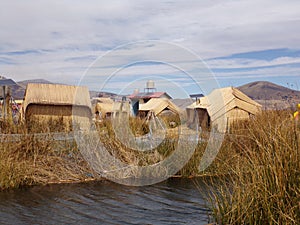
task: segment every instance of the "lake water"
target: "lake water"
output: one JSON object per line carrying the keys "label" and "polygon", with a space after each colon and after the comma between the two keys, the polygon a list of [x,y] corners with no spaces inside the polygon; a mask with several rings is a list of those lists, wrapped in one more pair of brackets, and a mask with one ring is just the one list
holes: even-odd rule
{"label": "lake water", "polygon": [[207,224],[209,211],[205,207],[201,192],[193,179],[178,179],[174,178],[167,181],[151,186],[135,187],[124,186],[106,181],[86,183],[82,184],[71,184],[40,186],[18,190],[4,192],[0,192],[0,224],[146,224],[170,224],[174,225],[181,224]]}

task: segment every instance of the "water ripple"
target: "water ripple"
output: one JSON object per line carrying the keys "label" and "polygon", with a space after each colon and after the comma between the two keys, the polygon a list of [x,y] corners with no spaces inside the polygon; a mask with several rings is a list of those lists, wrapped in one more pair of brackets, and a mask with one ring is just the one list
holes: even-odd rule
{"label": "water ripple", "polygon": [[192,180],[184,179],[171,179],[156,185],[141,187],[129,187],[116,184],[107,181],[83,184],[54,185],[39,187],[34,187],[27,189],[3,192],[0,193],[0,224],[113,224],[157,224],[161,225],[172,224],[208,224],[208,211],[205,207],[199,191]]}

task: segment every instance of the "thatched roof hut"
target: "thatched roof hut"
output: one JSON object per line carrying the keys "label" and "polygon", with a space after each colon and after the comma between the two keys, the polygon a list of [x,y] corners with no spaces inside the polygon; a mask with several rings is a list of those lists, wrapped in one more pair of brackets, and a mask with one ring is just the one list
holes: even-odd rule
{"label": "thatched roof hut", "polygon": [[50,120],[62,119],[66,127],[70,127],[72,122],[76,124],[80,125],[81,128],[85,127],[87,128],[90,124],[92,116],[91,105],[90,99],[89,92],[87,87],[73,86],[53,84],[43,84],[29,83],[26,88],[25,97],[23,105],[23,109],[26,120]]}
{"label": "thatched roof hut", "polygon": [[175,114],[179,114],[181,111],[181,109],[179,108],[173,103],[169,100],[167,99],[155,98],[151,98],[147,103],[141,104],[139,106],[139,113],[143,113],[147,114],[148,112],[152,112],[156,116],[161,113],[165,110],[168,110]]}
{"label": "thatched roof hut", "polygon": [[[212,121],[219,119],[224,113],[228,123],[232,122],[239,119],[248,119],[252,115],[256,115],[261,109],[261,105],[256,102],[246,95],[237,89],[232,87],[226,87],[228,88],[223,88],[215,90],[208,96],[209,101],[211,102],[209,108],[208,106],[208,111]],[[216,95],[221,95],[224,99],[217,98]],[[225,110],[221,110],[222,107],[225,107]]]}
{"label": "thatched roof hut", "polygon": [[218,89],[215,90],[207,96],[200,98],[200,103],[194,103],[187,108],[187,112],[190,120],[192,120],[191,116],[195,115],[188,111],[195,110],[204,111],[206,110],[209,116],[209,120],[211,120],[215,126],[224,127],[229,127],[233,122],[238,120],[249,119],[252,115],[256,115],[261,109],[261,105],[256,102],[243,93],[237,89],[232,87],[228,87],[224,88]]}
{"label": "thatched roof hut", "polygon": [[113,112],[114,102],[111,98],[107,98],[101,97],[102,98],[97,98],[97,102],[94,108],[95,112],[95,113],[100,115],[101,119],[106,118],[111,116]]}

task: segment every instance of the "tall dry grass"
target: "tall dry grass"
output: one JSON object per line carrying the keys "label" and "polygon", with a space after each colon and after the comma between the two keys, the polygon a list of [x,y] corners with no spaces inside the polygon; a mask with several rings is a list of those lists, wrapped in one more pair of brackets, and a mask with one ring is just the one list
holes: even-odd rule
{"label": "tall dry grass", "polygon": [[[299,224],[300,218],[300,163],[299,159],[300,143],[300,124],[296,124],[290,117],[290,112],[284,111],[266,111],[249,121],[240,122],[233,125],[226,136],[222,147],[213,164],[201,174],[214,176],[214,184],[208,195],[214,219],[219,224]],[[49,124],[31,122],[29,127],[23,124],[16,126],[0,123],[1,130],[9,134],[18,133],[24,134],[19,140],[1,140],[0,153],[0,189],[36,184],[45,184],[51,182],[74,181],[82,181],[88,178],[96,176],[83,159],[74,142],[70,141],[53,141],[50,131],[57,131],[60,123],[53,121]],[[178,138],[177,132],[173,132],[169,129],[167,135],[167,139],[157,148],[145,154],[129,149],[115,138],[110,120],[106,120],[97,126],[101,140],[110,152],[126,163],[135,165],[144,166],[158,162],[166,158],[174,151]],[[198,166],[205,147],[205,143],[199,143],[191,160],[177,175],[184,176],[199,175]],[[130,125],[137,136],[146,134],[150,131],[144,121],[131,118]],[[48,135],[37,138],[37,133],[48,133]]]}
{"label": "tall dry grass", "polygon": [[14,125],[1,121],[0,123],[1,133],[6,135],[1,137],[0,154],[0,190],[12,188],[16,188],[29,185],[65,182],[77,182],[86,180],[96,176],[91,170],[81,155],[74,141],[66,140],[62,140],[58,141],[54,139],[52,131],[57,131],[61,128],[59,121],[48,121],[47,123],[31,121],[30,126],[24,124]]}
{"label": "tall dry grass", "polygon": [[234,125],[231,130],[231,134],[227,136],[220,153],[224,158],[224,168],[226,176],[220,176],[217,183],[210,189],[209,199],[213,217],[218,224],[300,224],[300,128],[300,124],[296,124],[290,117],[290,112],[284,111],[266,111],[250,121],[241,122]]}
{"label": "tall dry grass", "polygon": [[[173,134],[171,130],[167,131],[167,138],[156,148],[152,150],[145,152],[129,148],[128,146],[117,138],[112,123],[111,119],[106,119],[99,123],[98,123],[96,127],[99,133],[100,140],[109,152],[123,162],[132,165],[141,166],[145,166],[157,163],[164,159],[173,152],[178,138],[178,134]],[[136,137],[140,137],[146,135],[150,132],[149,125],[147,121],[138,117],[129,117],[129,123],[130,129]]]}

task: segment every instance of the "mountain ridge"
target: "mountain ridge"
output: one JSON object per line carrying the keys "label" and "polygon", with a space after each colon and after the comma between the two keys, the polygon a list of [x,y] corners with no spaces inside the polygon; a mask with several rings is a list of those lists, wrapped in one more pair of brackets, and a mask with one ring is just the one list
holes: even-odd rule
{"label": "mountain ridge", "polygon": [[[32,83],[49,84],[62,84],[60,83],[54,83],[49,81],[45,79],[28,79],[30,80],[25,80],[14,82],[18,85],[13,85],[11,88],[12,95],[14,99],[23,99],[25,94],[26,87],[28,83]],[[101,96],[104,97],[109,97],[114,96],[117,94],[106,92],[102,92],[90,90],[90,97],[92,98]],[[7,78],[3,77],[1,78],[5,79]]]}
{"label": "mountain ridge", "polygon": [[271,82],[265,81],[256,81],[254,82],[248,83],[244,85],[237,87],[238,89],[247,95],[251,98],[255,100],[285,100],[292,97],[296,97],[300,98],[300,91],[299,91],[282,86]]}
{"label": "mountain ridge", "polygon": [[265,81],[256,81],[237,87],[238,89],[251,98],[263,106],[263,109],[278,109],[295,108],[296,104],[300,103],[300,91],[288,88],[271,82]]}

